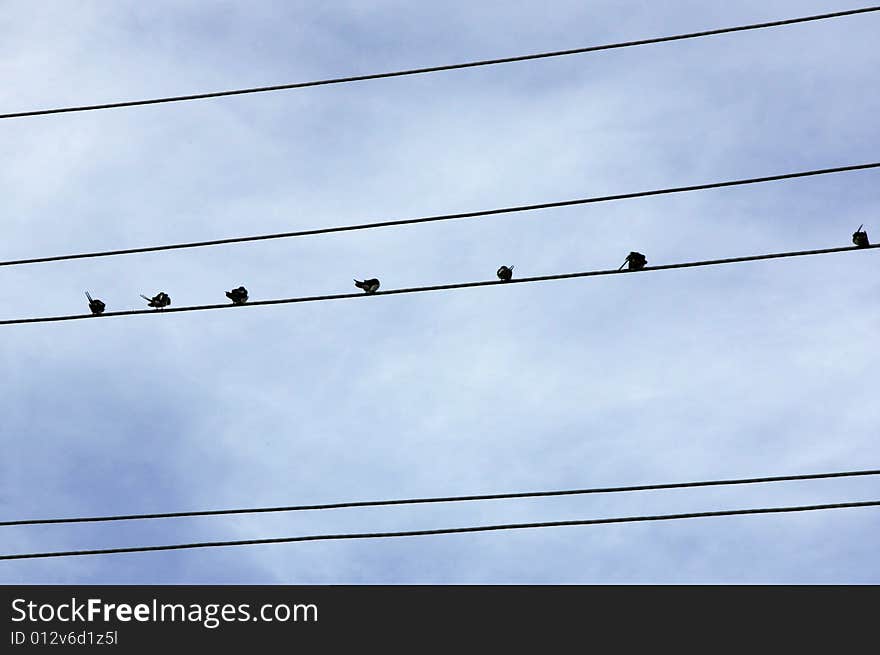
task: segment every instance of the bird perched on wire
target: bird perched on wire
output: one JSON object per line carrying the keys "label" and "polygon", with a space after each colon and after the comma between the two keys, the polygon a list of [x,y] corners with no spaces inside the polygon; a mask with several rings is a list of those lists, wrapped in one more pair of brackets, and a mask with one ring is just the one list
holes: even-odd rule
{"label": "bird perched on wire", "polygon": [[241,286],[237,288],[226,292],[225,295],[234,303],[232,304],[241,305],[246,303],[248,299],[248,292],[246,288]]}
{"label": "bird perched on wire", "polygon": [[90,295],[88,291],[84,292],[88,300],[88,305],[90,310],[93,315],[100,315],[104,312],[106,307],[105,303],[98,299],[93,299]]}
{"label": "bird perched on wire", "polygon": [[150,298],[141,294],[141,297],[148,301],[148,306],[158,309],[163,309],[171,304],[171,299],[169,295],[164,292],[160,292],[152,298]]}
{"label": "bird perched on wire", "polygon": [[620,270],[626,265],[628,265],[628,270],[640,270],[646,266],[647,262],[645,255],[637,252],[630,252],[621,266],[618,270]]}
{"label": "bird perched on wire", "polygon": [[366,279],[362,281],[354,280],[355,286],[363,290],[365,293],[370,294],[375,293],[379,289],[380,285],[380,281],[376,277],[371,279]]}
{"label": "bird perched on wire", "polygon": [[864,225],[861,225],[856,232],[854,232],[852,236],[852,240],[855,245],[859,247],[868,247],[870,244],[868,237],[867,232],[862,229]]}
{"label": "bird perched on wire", "polygon": [[512,278],[514,266],[501,266],[496,273],[497,277],[503,282],[509,282]]}

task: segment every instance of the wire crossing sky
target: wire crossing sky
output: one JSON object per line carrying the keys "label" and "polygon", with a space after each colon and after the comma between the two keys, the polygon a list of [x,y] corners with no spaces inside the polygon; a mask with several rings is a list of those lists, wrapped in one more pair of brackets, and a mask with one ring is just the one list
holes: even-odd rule
{"label": "wire crossing sky", "polygon": [[477,495],[346,502],[305,505],[177,512],[65,518],[33,519],[0,521],[0,526],[16,526],[119,521],[265,513],[322,510],[350,508],[479,501],[629,492],[768,483],[869,476],[880,475],[880,469],[809,474],[685,482],[560,490],[504,493]]}
{"label": "wire crossing sky", "polygon": [[45,316],[37,318],[16,318],[0,321],[0,325],[13,325],[25,323],[45,323],[126,316],[170,314],[176,312],[194,312],[212,309],[228,309],[269,305],[284,305],[296,303],[396,295],[429,291],[442,291],[533,282],[544,282],[574,278],[673,270],[679,268],[693,268],[701,266],[716,266],[720,264],[735,264],[773,259],[862,251],[880,248],[880,243],[867,246],[843,246],[835,248],[823,248],[816,250],[803,250],[736,257],[650,266],[638,270],[620,269],[610,269],[577,273],[563,273],[517,278],[505,282],[500,280],[484,280],[476,282],[460,282],[422,287],[412,287],[367,293],[341,293],[319,296],[302,296],[295,298],[278,298],[271,300],[253,300],[241,305],[227,303],[210,305],[196,305],[188,307],[167,307],[163,309],[136,309],[114,312],[105,312],[101,315],[85,314],[73,314],[66,316]]}
{"label": "wire crossing sky", "polygon": [[880,243],[867,246],[851,246],[775,253],[651,266],[636,270],[622,269],[611,269],[518,278],[509,281],[491,280],[395,289],[370,293],[350,293],[265,300],[249,301],[245,304],[216,304],[180,307],[169,307],[162,309],[131,310],[107,312],[100,315],[84,314],[0,320],[0,325],[54,322],[139,315],[162,315],[172,313],[286,304],[348,299],[354,299],[435,291],[547,281],[566,279],[646,272],[698,267],[824,254],[863,251],[879,248]]}
{"label": "wire crossing sky", "polygon": [[161,251],[192,248],[334,233],[390,227],[487,216],[607,202],[662,195],[746,185],[838,173],[861,171],[880,167],[880,161],[838,167],[810,170],[760,177],[708,183],[696,185],[665,188],[570,200],[459,213],[313,229],[279,233],[154,246],[1,261],[0,266],[10,266]]}
{"label": "wire crossing sky", "polygon": [[160,104],[302,88],[414,75],[564,56],[682,40],[817,21],[868,13],[880,10],[880,5],[862,8],[761,23],[750,24],[682,34],[534,54],[429,67],[278,85],[140,100],[75,106],[0,114],[0,118],[16,118],[54,114],[92,111],[96,110]]}
{"label": "wire crossing sky", "polygon": [[148,552],[234,546],[245,546],[316,541],[370,539],[457,534],[496,531],[528,529],[662,521],[701,518],[779,513],[787,513],[880,506],[880,500],[799,506],[729,510],[685,513],[546,522],[489,525],[391,532],[334,534],[309,535],[305,536],[209,542],[67,551],[0,555],[0,560],[12,560]]}
{"label": "wire crossing sky", "polygon": [[[880,582],[880,512],[819,510],[749,519],[645,522],[581,531],[486,527],[878,501],[880,474],[737,483],[738,477],[880,470],[876,453],[877,290],[880,141],[877,31],[880,9],[856,0],[700,3],[691,0],[524,3],[453,1],[441,3],[150,3],[122,0],[35,11],[28,2],[4,2],[5,81],[0,112],[84,109],[5,121],[0,183],[6,217],[0,253],[2,348],[5,451],[0,467],[0,557],[157,546],[163,551],[119,557],[22,557],[0,564],[9,584],[271,584],[293,580],[305,584],[860,584]],[[321,541],[311,546],[179,549],[174,546],[280,537]],[[472,528],[471,537],[314,539],[350,535]],[[240,96],[236,92],[285,82],[316,87]],[[632,250],[647,258],[642,270],[617,269]],[[216,90],[229,98],[152,103]],[[119,100],[148,103],[104,112],[86,108]],[[243,314],[181,313],[234,307],[261,306]],[[665,275],[621,279],[605,276],[670,269]],[[677,41],[715,27],[735,32]],[[372,295],[351,280],[382,280]],[[387,72],[388,79],[324,81]],[[394,77],[445,63],[457,68]],[[799,22],[740,31],[779,19]]]}

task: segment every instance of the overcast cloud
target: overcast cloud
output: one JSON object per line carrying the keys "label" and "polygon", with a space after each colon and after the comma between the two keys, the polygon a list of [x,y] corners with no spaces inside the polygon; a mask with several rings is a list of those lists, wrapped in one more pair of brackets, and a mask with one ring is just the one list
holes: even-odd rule
{"label": "overcast cloud", "polygon": [[[645,483],[878,468],[877,338],[880,316],[877,251],[633,275],[309,304],[2,327],[0,514],[4,519],[164,511]],[[878,161],[878,15],[871,14],[792,27],[448,73],[158,106],[0,121],[1,259],[235,236],[525,204]],[[561,49],[853,8],[840,0],[449,2],[34,2],[0,1],[0,112],[265,85]],[[80,313],[86,288],[113,310],[141,308],[140,293],[169,292],[175,306],[225,301],[223,291],[244,284],[255,299],[354,291],[352,277],[380,277],[383,289],[490,278],[502,263],[524,276],[617,267],[631,249],[645,253],[651,264],[844,245],[861,222],[880,240],[876,170],[721,190],[425,225],[161,253],[2,268],[1,318]],[[869,509],[398,539],[308,543],[0,563],[4,583],[880,583],[880,510]],[[866,478],[716,489],[119,524],[0,528],[2,553],[567,519],[879,499],[878,480]]]}

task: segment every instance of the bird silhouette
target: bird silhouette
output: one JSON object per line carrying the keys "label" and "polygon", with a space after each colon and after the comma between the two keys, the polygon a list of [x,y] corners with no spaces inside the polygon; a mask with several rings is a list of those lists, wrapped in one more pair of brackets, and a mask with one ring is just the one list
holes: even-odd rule
{"label": "bird silhouette", "polygon": [[93,315],[101,315],[104,311],[106,307],[105,303],[98,299],[93,299],[90,295],[88,291],[84,292],[88,300],[88,304],[89,308]]}
{"label": "bird silhouette", "polygon": [[148,301],[148,306],[158,309],[163,309],[171,304],[171,298],[164,292],[160,292],[152,298],[150,298],[141,294],[141,297]]}
{"label": "bird silhouette", "polygon": [[496,273],[497,277],[503,282],[509,282],[512,278],[514,266],[501,266]]}
{"label": "bird silhouette", "polygon": [[225,295],[234,303],[232,304],[241,305],[246,303],[248,299],[248,292],[246,288],[241,286],[237,288],[226,292]]}
{"label": "bird silhouette", "polygon": [[370,294],[375,293],[379,289],[380,285],[380,281],[376,277],[371,279],[366,279],[362,281],[354,280],[355,286],[365,291],[365,293]]}
{"label": "bird silhouette", "polygon": [[852,236],[852,240],[855,245],[859,247],[868,247],[870,244],[868,237],[867,232],[862,229],[864,225],[861,225],[856,232],[854,232]]}
{"label": "bird silhouette", "polygon": [[646,266],[647,262],[645,255],[634,251],[629,253],[624,262],[618,270],[621,270],[624,266],[628,265],[628,270],[640,270]]}

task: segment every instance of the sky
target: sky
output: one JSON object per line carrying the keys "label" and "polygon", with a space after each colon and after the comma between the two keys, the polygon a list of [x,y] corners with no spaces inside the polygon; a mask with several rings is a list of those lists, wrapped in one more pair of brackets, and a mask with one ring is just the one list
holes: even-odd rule
{"label": "sky", "polygon": [[[877,250],[714,267],[303,304],[2,327],[0,517],[4,520],[593,487],[877,468],[880,295]],[[877,13],[788,27],[445,73],[163,105],[0,121],[1,260],[161,244],[477,210],[873,162],[880,142]],[[855,8],[839,0],[451,2],[33,2],[0,0],[0,113],[294,82],[580,47]],[[140,294],[169,293],[175,306],[225,302],[224,291],[244,284],[253,300],[355,291],[351,278],[379,277],[384,289],[491,279],[502,263],[524,276],[614,268],[634,249],[654,264],[846,245],[860,223],[880,240],[876,169],[750,186],[412,226],[119,257],[3,267],[0,319],[85,313],[84,289],[115,310],[144,308]],[[861,509],[393,539],[307,543],[0,562],[0,582],[14,584],[880,583],[880,509]],[[0,528],[0,549],[4,554],[348,532],[381,531],[858,501],[880,499],[880,480],[868,478],[506,501],[114,523]]]}

